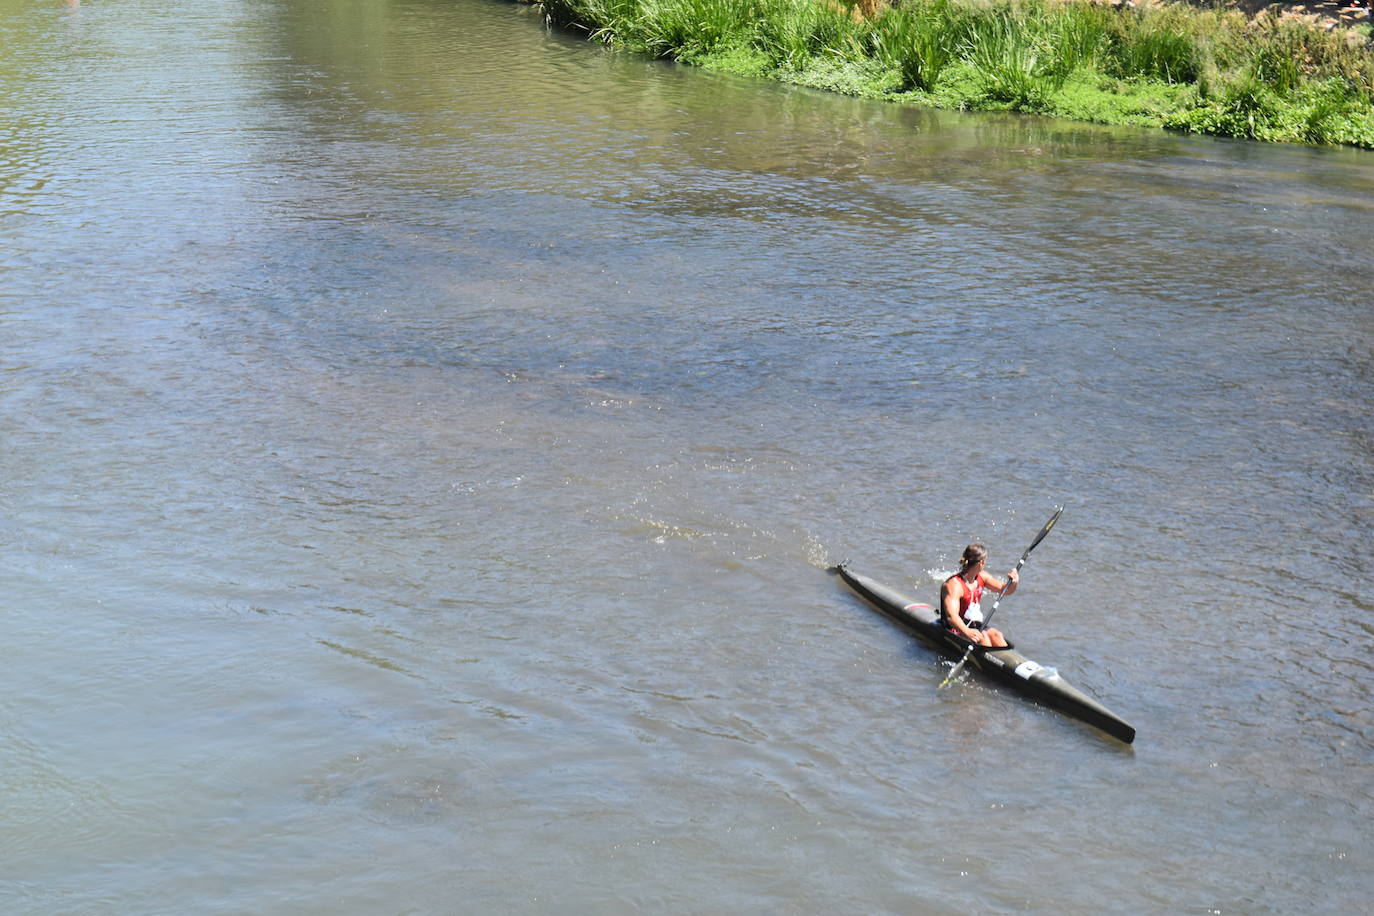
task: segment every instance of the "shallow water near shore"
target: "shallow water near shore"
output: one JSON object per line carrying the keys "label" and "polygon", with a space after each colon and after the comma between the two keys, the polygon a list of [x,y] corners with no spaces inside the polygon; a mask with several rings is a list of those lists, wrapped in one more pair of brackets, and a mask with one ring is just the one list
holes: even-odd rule
{"label": "shallow water near shore", "polygon": [[[7,795],[0,892],[6,913],[1126,912],[1279,913],[1359,911],[1374,890],[1369,555],[1374,519],[1373,156],[904,109],[650,63],[544,30],[536,9],[474,1],[86,3],[0,1],[0,513],[7,662],[0,674],[0,774]],[[1007,569],[1059,503],[1067,508],[996,618],[1023,651],[1124,715],[1140,732],[1132,748],[979,680],[936,693],[947,667],[825,574],[839,560],[926,601],[971,539]]]}

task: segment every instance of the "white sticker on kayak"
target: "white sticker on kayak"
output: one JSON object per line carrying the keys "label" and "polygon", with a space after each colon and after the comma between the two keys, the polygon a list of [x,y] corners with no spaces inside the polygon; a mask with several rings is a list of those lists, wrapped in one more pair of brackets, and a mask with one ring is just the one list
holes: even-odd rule
{"label": "white sticker on kayak", "polygon": [[1036,672],[1042,670],[1042,666],[1034,661],[1028,660],[1018,665],[1014,670],[1015,674],[1027,680]]}

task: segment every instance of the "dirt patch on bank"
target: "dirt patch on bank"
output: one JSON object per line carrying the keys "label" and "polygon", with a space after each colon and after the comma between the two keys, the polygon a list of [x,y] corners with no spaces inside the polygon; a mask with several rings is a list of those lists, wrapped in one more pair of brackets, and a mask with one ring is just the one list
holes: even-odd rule
{"label": "dirt patch on bank", "polygon": [[[1271,0],[1234,0],[1234,6],[1249,15],[1255,16],[1272,11],[1284,17],[1308,19],[1327,29],[1343,27],[1349,29],[1371,22],[1371,4],[1374,0],[1282,0],[1278,2]],[[1194,5],[1208,5],[1203,2]]]}

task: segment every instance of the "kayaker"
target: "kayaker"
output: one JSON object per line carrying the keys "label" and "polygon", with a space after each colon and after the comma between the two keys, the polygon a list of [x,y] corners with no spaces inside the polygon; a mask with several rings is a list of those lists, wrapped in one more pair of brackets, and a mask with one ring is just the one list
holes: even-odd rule
{"label": "kayaker", "polygon": [[985,589],[990,589],[1006,597],[1016,590],[1019,578],[1015,570],[1009,571],[1007,580],[1001,580],[984,572],[988,551],[981,543],[968,544],[962,555],[960,571],[943,582],[940,595],[940,606],[946,627],[969,641],[987,647],[1004,647],[1008,645],[1002,633],[994,628],[985,628],[981,604],[981,598]]}

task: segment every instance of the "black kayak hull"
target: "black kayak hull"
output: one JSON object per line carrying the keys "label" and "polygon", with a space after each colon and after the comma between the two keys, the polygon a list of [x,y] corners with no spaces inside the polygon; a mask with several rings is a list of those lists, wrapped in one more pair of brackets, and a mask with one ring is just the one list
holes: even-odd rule
{"label": "black kayak hull", "polygon": [[[1135,729],[1109,709],[1070,684],[1054,670],[1029,659],[1013,648],[985,649],[979,647],[970,658],[969,665],[1020,693],[1096,727],[1124,743],[1132,743],[1135,737]],[[944,626],[937,611],[929,605],[914,602],[892,589],[841,565],[833,570],[853,590],[875,608],[952,659],[962,658],[969,644]]]}

